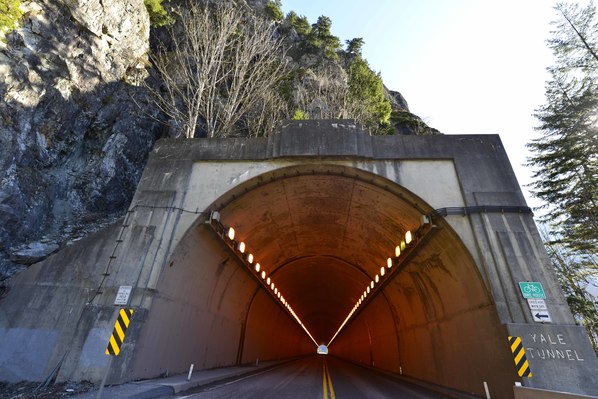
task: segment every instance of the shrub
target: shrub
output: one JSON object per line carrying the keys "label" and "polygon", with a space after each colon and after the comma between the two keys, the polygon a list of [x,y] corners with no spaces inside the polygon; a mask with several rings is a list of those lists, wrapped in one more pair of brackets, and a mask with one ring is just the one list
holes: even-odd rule
{"label": "shrub", "polygon": [[303,37],[308,36],[311,31],[311,25],[308,20],[306,16],[299,16],[293,11],[291,11],[287,14],[286,19],[300,36]]}
{"label": "shrub", "polygon": [[366,116],[364,122],[364,124],[375,132],[379,129],[389,125],[389,120],[391,113],[391,107],[390,103],[385,97],[383,83],[380,75],[372,71],[367,62],[358,55],[353,61],[349,67],[348,73],[349,77],[349,95],[352,101],[360,105]]}
{"label": "shrub", "polygon": [[3,34],[15,28],[15,23],[20,19],[22,15],[22,11],[20,9],[20,0],[0,0],[0,34]]}
{"label": "shrub", "polygon": [[282,4],[280,0],[270,0],[266,3],[265,7],[266,15],[271,19],[275,21],[280,21],[284,19],[284,15],[281,9]]}
{"label": "shrub", "polygon": [[305,112],[301,110],[297,109],[291,119],[294,120],[308,120],[309,118],[308,114]]}
{"label": "shrub", "polygon": [[159,27],[172,24],[173,20],[168,14],[168,13],[164,8],[162,4],[163,0],[143,0],[146,7],[150,17],[150,23],[152,27]]}

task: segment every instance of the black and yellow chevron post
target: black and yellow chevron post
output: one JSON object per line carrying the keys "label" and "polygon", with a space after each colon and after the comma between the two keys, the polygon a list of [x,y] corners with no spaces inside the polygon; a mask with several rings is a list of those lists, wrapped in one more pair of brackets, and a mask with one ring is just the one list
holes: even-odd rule
{"label": "black and yellow chevron post", "polygon": [[117,356],[119,355],[122,344],[124,340],[126,331],[130,324],[132,315],[133,313],[133,309],[120,309],[118,317],[115,323],[113,331],[108,343],[105,353],[106,355]]}
{"label": "black and yellow chevron post", "polygon": [[525,354],[525,349],[522,342],[521,338],[517,336],[509,336],[508,338],[512,353],[513,353],[514,359],[518,374],[521,377],[525,377],[532,378],[532,373],[528,361]]}

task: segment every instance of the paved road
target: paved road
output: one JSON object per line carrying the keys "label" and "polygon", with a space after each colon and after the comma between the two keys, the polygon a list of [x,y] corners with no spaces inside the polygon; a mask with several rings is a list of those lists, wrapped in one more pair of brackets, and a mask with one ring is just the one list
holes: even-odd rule
{"label": "paved road", "polygon": [[208,388],[193,390],[180,394],[177,398],[202,398],[207,399],[232,398],[237,399],[262,398],[315,398],[333,399],[372,398],[441,399],[445,397],[399,381],[367,369],[326,356],[315,356],[302,359],[256,374]]}

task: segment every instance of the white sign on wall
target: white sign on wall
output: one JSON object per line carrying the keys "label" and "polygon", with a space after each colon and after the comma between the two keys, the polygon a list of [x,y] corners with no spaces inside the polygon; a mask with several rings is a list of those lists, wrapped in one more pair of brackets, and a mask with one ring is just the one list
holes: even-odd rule
{"label": "white sign on wall", "polygon": [[127,305],[129,300],[130,294],[132,290],[132,286],[120,286],[115,298],[114,305]]}

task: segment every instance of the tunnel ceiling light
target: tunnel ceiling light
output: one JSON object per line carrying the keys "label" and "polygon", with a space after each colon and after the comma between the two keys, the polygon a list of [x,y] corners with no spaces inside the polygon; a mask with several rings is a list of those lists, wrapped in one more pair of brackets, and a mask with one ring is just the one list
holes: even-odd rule
{"label": "tunnel ceiling light", "polygon": [[252,253],[247,253],[247,245],[243,242],[238,242],[234,240],[236,233],[235,229],[231,226],[227,227],[222,224],[220,218],[220,213],[217,211],[212,211],[209,219],[205,223],[210,225],[216,234],[229,248],[247,268],[250,273],[256,280],[277,302],[280,301],[279,305],[298,323],[316,345],[318,344],[290,305],[275,285],[271,278],[257,261],[253,266],[255,258]]}
{"label": "tunnel ceiling light", "polygon": [[[388,275],[382,283],[376,286],[374,284],[380,282],[381,278],[385,276],[387,270],[383,267],[380,268],[380,273],[375,276],[375,282],[371,281],[364,292],[349,313],[344,321],[329,342],[327,346],[329,347],[332,342],[348,322],[359,313],[358,310],[362,311],[366,306],[392,279],[391,277],[403,269],[402,265],[414,255],[417,248],[426,241],[430,233],[437,228],[427,216],[414,234],[410,230],[406,231],[404,237],[395,248],[394,253],[394,258],[388,257],[386,264],[388,271]],[[365,306],[361,307],[362,303]]]}

